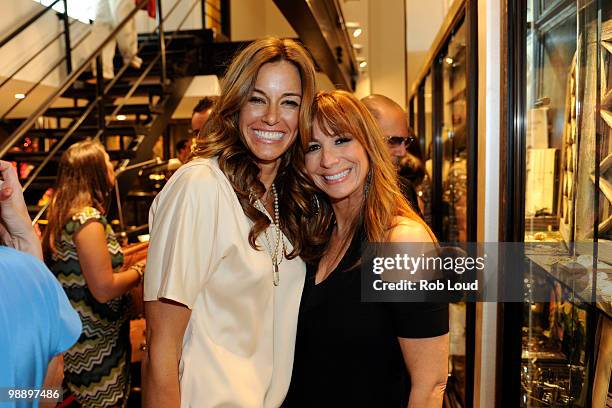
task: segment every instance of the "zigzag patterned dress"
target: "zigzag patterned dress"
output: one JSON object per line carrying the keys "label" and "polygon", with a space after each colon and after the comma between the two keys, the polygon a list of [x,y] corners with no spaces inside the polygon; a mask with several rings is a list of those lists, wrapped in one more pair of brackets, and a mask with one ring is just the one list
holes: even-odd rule
{"label": "zigzag patterned dress", "polygon": [[103,304],[97,301],[89,290],[81,270],[73,237],[75,233],[87,222],[100,222],[105,228],[108,251],[111,257],[114,273],[118,272],[124,261],[123,253],[112,229],[104,216],[94,208],[86,207],[69,220],[62,231],[61,238],[57,244],[57,253],[53,256],[50,268],[62,285],[72,305],[78,313],[82,321],[83,331],[77,343],[64,354],[64,380],[69,392],[73,394],[80,405],[88,407],[97,407],[126,406],[130,383],[129,367],[130,357],[129,318],[128,313],[131,302],[129,293]]}

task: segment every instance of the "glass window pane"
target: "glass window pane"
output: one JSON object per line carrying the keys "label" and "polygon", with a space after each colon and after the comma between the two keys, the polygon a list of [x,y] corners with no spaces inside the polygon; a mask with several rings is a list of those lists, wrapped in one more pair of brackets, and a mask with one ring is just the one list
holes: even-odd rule
{"label": "glass window pane", "polygon": [[[425,174],[421,183],[416,187],[419,198],[419,202],[424,219],[428,225],[432,226],[432,180],[433,134],[432,113],[433,109],[432,88],[432,75],[431,71],[426,77],[419,89],[418,106],[418,117],[417,121],[420,152],[419,153],[425,165]],[[417,145],[410,148],[416,149]]]}
{"label": "glass window pane", "polygon": [[432,75],[430,72],[425,79],[424,92],[424,127],[425,131],[424,140],[425,140],[424,147],[425,151],[423,152],[426,163],[428,174],[432,174],[433,141],[433,134],[432,113],[433,109],[432,88]]}
{"label": "glass window pane", "polygon": [[[612,129],[612,27],[612,1],[562,1],[528,0],[528,13],[526,47],[525,123],[526,151],[525,186],[525,241],[538,243],[529,255],[523,281],[526,297],[522,343],[522,406],[586,407],[592,405],[585,387],[592,387],[593,383],[587,376],[593,362],[587,346],[588,327],[592,326],[585,302],[593,302],[592,293],[611,304],[612,291],[607,279],[601,281],[597,270],[609,269],[612,263],[612,143],[610,136]],[[540,286],[550,287],[549,302],[531,303],[531,289]],[[542,253],[551,247],[539,243],[556,243],[555,252]],[[555,6],[555,13],[548,13],[545,9]],[[596,276],[598,284],[594,292],[592,284]]]}
{"label": "glass window pane", "polygon": [[[466,122],[467,111],[466,98],[466,37],[465,22],[462,22],[448,41],[445,54],[440,61],[442,74],[442,121],[440,134],[442,139],[442,161],[441,165],[442,183],[442,234],[439,238],[444,242],[465,242],[467,238],[466,208],[467,204],[467,145]],[[461,404],[465,405],[465,386],[466,312],[466,302],[457,302],[449,305],[450,330],[450,380],[447,390],[461,400]]]}
{"label": "glass window pane", "polygon": [[538,25],[546,27],[546,31],[542,30],[530,33],[527,44],[528,58],[527,74],[528,82],[526,90],[528,94],[527,107],[527,155],[525,219],[526,240],[530,241],[535,239],[562,242],[562,234],[559,230],[560,207],[559,184],[561,156],[564,145],[564,137],[569,110],[568,103],[568,87],[571,80],[577,46],[576,21],[575,6],[570,6],[565,18],[552,25]]}
{"label": "glass window pane", "polygon": [[466,219],[467,209],[467,160],[466,109],[466,47],[465,24],[462,24],[448,43],[448,49],[441,61],[442,67],[443,87],[442,144],[442,176],[443,222],[442,241],[448,242],[467,241],[467,223]]}
{"label": "glass window pane", "polygon": [[[601,54],[601,110],[600,115],[602,118],[601,124],[602,128],[601,148],[599,156],[600,174],[600,198],[598,240],[612,241],[612,4],[609,2],[605,2],[602,21],[601,36],[602,43],[600,48]],[[612,263],[612,259],[608,260]]]}

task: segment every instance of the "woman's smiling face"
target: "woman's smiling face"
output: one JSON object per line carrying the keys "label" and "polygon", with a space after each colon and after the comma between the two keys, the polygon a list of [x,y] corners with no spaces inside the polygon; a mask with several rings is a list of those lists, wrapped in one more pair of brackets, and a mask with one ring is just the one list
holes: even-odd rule
{"label": "woman's smiling face", "polygon": [[292,63],[284,61],[263,64],[258,73],[254,88],[247,101],[240,110],[239,117],[239,127],[249,149],[261,163],[269,163],[278,160],[288,149],[296,139],[298,131],[299,114],[302,92],[300,75],[298,70]]}
{"label": "woman's smiling face", "polygon": [[361,200],[363,196],[365,183],[369,169],[369,160],[364,147],[353,135],[347,134],[334,135],[330,136],[323,132],[316,120],[313,127],[312,139],[309,144],[305,156],[306,170],[315,184],[321,191],[329,196],[333,203],[347,199],[352,200]]}

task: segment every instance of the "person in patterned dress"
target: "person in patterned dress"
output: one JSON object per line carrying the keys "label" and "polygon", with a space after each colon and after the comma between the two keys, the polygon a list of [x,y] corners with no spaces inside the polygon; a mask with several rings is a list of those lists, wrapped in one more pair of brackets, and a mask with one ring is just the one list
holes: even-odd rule
{"label": "person in patterned dress", "polygon": [[129,291],[141,282],[144,266],[142,262],[126,266],[122,250],[104,214],[108,198],[115,181],[113,167],[102,145],[98,141],[87,140],[70,146],[60,159],[56,190],[48,214],[49,223],[43,238],[43,247],[48,265],[59,281],[82,320],[83,332],[78,342],[64,354],[64,382],[67,393],[74,397],[74,406],[100,407],[125,406],[130,388],[130,373],[129,310],[131,303]]}

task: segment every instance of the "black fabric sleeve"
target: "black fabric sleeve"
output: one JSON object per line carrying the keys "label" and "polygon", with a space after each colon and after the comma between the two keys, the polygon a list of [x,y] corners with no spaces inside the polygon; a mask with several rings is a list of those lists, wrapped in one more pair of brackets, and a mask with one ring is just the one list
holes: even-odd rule
{"label": "black fabric sleeve", "polygon": [[449,332],[449,308],[448,303],[427,303],[403,302],[401,303],[385,303],[389,308],[397,337],[408,338],[424,338],[440,336]]}

